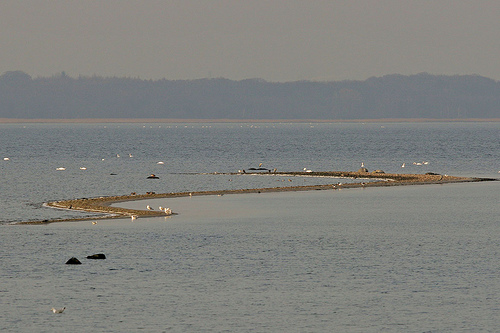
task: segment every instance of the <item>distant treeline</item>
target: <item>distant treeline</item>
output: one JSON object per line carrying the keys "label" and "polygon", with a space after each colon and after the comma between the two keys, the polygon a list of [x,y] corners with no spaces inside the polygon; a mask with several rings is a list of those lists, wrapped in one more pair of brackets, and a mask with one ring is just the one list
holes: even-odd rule
{"label": "distant treeline", "polygon": [[408,118],[453,119],[478,118],[500,118],[500,82],[476,75],[452,76],[438,76],[425,73],[407,76],[401,75],[391,75],[370,78],[364,81],[313,82],[303,81],[278,83],[255,79],[235,81],[222,78],[189,80],[145,80],[134,78],[100,77],[96,76],[72,78],[63,73],[50,77],[33,78],[21,71],[11,71],[0,75],[0,118],[45,119],[124,118],[219,119],[361,119]]}

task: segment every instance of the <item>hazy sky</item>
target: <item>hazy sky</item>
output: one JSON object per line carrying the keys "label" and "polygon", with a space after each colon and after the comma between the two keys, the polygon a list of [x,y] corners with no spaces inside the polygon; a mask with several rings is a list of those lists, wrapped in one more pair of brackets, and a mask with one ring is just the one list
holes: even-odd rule
{"label": "hazy sky", "polygon": [[90,75],[139,77],[145,79],[189,79],[209,77],[223,77],[231,79],[260,78],[271,81],[366,79],[370,77],[396,73],[411,74],[426,72],[433,74],[477,74],[500,80],[500,1],[464,0],[336,0],[325,1],[265,0],[177,0],[0,0],[0,73],[13,70],[22,70],[33,76],[48,76],[65,71],[69,76]]}

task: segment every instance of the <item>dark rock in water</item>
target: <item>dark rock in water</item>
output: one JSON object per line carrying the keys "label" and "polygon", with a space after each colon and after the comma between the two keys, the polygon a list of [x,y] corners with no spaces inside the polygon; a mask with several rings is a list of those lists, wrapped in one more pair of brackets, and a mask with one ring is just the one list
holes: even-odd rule
{"label": "dark rock in water", "polygon": [[369,172],[367,168],[363,167],[362,167],[356,172],[367,173]]}
{"label": "dark rock in water", "polygon": [[87,256],[87,259],[106,259],[106,258],[105,254],[101,253],[97,254],[96,254],[89,256]]}
{"label": "dark rock in water", "polygon": [[440,174],[432,172],[429,172],[425,173],[425,175],[440,175]]}
{"label": "dark rock in water", "polygon": [[66,264],[73,265],[80,265],[81,263],[77,258],[73,257],[69,259],[66,263]]}

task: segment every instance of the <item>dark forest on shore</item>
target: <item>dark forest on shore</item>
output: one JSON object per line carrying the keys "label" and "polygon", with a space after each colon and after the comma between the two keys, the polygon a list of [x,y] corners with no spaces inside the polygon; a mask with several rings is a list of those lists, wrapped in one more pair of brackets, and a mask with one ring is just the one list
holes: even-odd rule
{"label": "dark forest on shore", "polygon": [[357,81],[316,82],[312,81],[270,82],[259,79],[249,79],[237,81],[222,78],[187,80],[147,80],[136,78],[85,76],[74,78],[62,73],[49,77],[34,78],[21,71],[10,71],[0,75],[0,118],[31,119],[145,118],[168,119],[232,119],[236,120],[277,119],[355,120],[360,119],[487,119],[500,118],[500,82],[477,75],[444,76],[424,73],[409,76],[394,74]]}

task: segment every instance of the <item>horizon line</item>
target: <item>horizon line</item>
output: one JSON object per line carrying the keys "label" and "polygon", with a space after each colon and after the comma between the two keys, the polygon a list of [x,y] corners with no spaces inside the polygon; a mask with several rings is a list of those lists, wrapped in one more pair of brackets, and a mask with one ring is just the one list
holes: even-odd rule
{"label": "horizon line", "polygon": [[500,122],[500,118],[466,118],[462,119],[458,118],[389,118],[367,119],[230,119],[226,118],[218,119],[194,119],[172,118],[77,118],[59,118],[55,119],[41,118],[32,119],[26,118],[0,118],[0,124],[17,123],[88,123],[92,124],[99,123],[392,123],[401,122],[405,123],[442,122]]}

